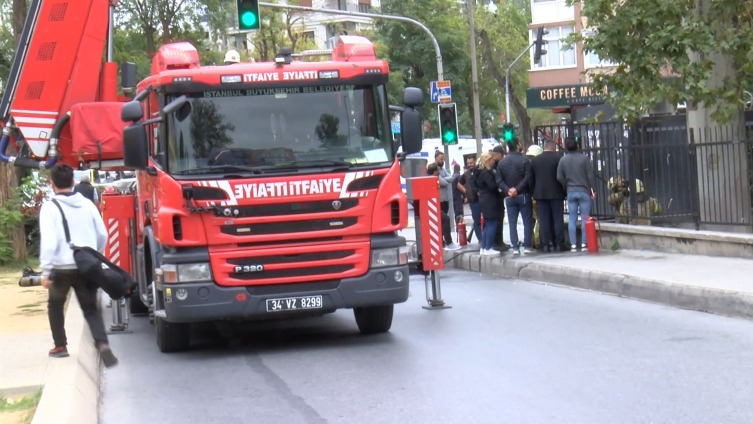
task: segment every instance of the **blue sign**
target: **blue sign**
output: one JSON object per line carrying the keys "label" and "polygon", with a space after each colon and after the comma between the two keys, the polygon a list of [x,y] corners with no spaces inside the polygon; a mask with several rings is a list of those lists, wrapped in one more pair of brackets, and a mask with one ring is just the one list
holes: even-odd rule
{"label": "blue sign", "polygon": [[391,121],[391,130],[393,134],[398,134],[401,132],[400,129],[400,122]]}
{"label": "blue sign", "polygon": [[431,101],[434,103],[442,103],[451,101],[451,82],[448,80],[441,81],[431,81],[430,85],[430,89]]}

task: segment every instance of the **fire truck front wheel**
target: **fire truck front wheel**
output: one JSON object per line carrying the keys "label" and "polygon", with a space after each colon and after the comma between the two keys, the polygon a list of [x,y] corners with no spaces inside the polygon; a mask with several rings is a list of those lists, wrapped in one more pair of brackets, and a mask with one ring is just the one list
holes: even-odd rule
{"label": "fire truck front wheel", "polygon": [[355,319],[360,332],[363,334],[370,334],[383,333],[390,330],[393,318],[394,305],[385,305],[383,306],[360,307],[354,308]]}
{"label": "fire truck front wheel", "polygon": [[174,323],[168,322],[162,318],[155,316],[155,328],[157,344],[161,352],[166,353],[183,351],[188,349],[190,345],[190,324],[186,323]]}

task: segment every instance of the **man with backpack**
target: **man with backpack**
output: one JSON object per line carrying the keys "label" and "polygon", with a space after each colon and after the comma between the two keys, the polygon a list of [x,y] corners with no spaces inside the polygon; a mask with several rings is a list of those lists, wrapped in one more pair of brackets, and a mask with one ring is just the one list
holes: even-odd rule
{"label": "man with backpack", "polygon": [[106,368],[118,363],[109,346],[102,316],[97,304],[97,286],[80,275],[71,246],[66,240],[66,232],[63,214],[76,218],[67,221],[71,243],[76,246],[90,247],[100,252],[104,251],[107,238],[106,228],[96,206],[79,193],[72,191],[73,181],[73,169],[65,163],[59,163],[52,167],[50,174],[55,197],[41,206],[39,218],[40,238],[40,266],[42,270],[42,285],[49,289],[48,308],[48,316],[55,347],[49,351],[49,356],[59,358],[69,356],[64,321],[64,306],[69,290],[73,288],[98,350]]}

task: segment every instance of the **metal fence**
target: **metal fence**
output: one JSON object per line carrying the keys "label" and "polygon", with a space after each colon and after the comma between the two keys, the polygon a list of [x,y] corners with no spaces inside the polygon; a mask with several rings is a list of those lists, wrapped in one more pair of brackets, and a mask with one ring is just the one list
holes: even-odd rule
{"label": "metal fence", "polygon": [[597,176],[596,198],[592,205],[592,215],[604,220],[613,219],[617,222],[650,225],[654,223],[692,223],[697,228],[713,226],[750,226],[753,213],[753,140],[729,127],[690,129],[685,125],[685,116],[668,116],[654,119],[648,118],[630,126],[620,122],[554,125],[535,127],[533,140],[540,142],[546,137],[554,138],[563,153],[565,137],[573,137],[579,140],[582,151],[590,156]]}

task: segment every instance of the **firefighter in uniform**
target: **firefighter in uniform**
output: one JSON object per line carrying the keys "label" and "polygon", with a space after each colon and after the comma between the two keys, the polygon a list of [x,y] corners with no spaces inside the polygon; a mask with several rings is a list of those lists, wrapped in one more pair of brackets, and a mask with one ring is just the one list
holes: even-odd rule
{"label": "firefighter in uniform", "polygon": [[230,49],[225,55],[224,61],[224,65],[229,65],[236,64],[240,63],[240,56],[239,52],[233,49]]}

